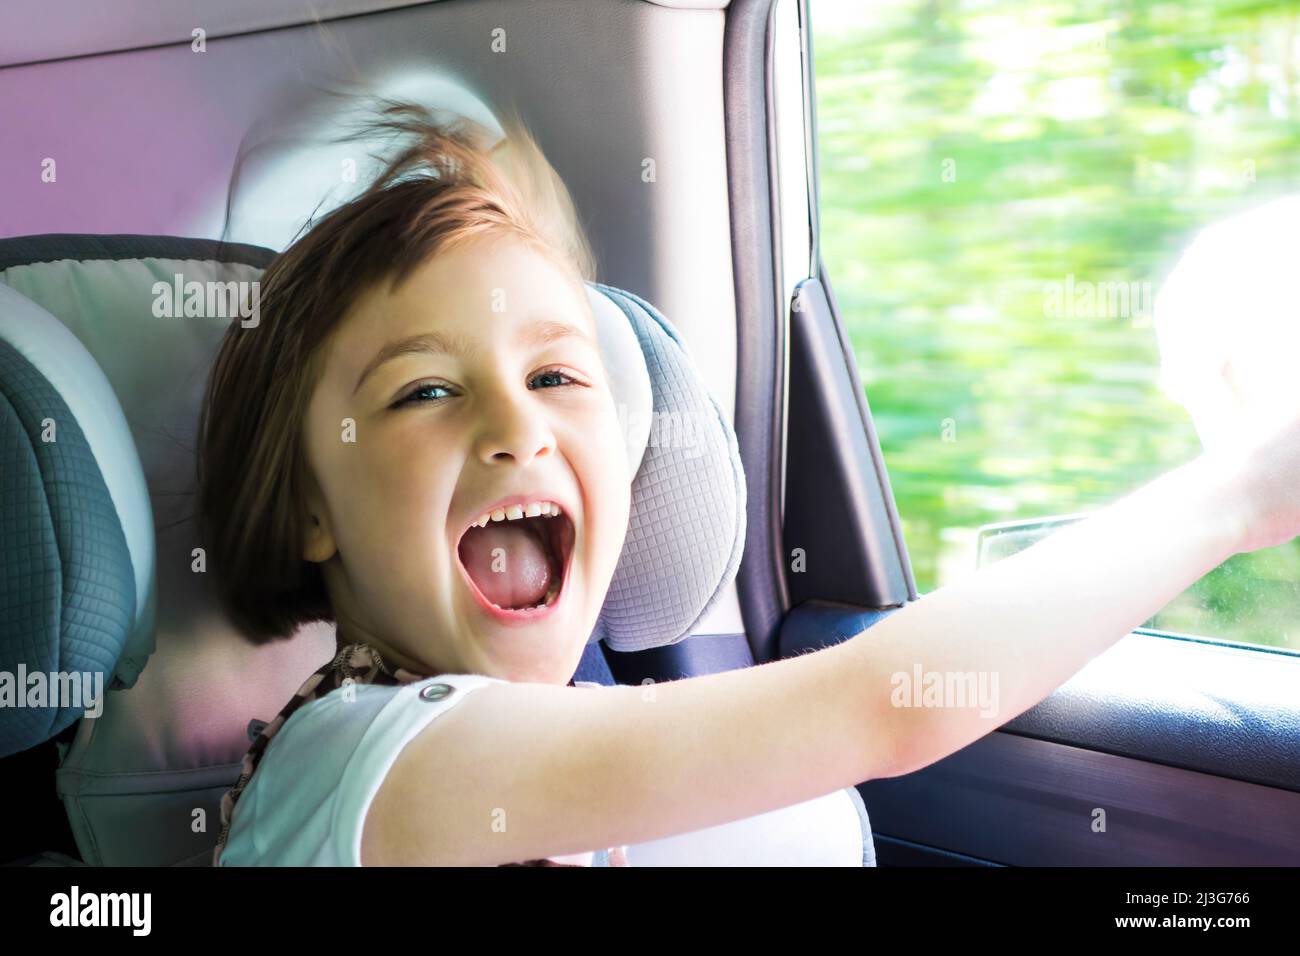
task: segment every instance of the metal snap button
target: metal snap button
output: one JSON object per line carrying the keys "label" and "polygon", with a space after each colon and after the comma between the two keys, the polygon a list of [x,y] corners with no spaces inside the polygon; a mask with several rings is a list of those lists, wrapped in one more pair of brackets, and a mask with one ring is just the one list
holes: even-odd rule
{"label": "metal snap button", "polygon": [[453,686],[442,683],[437,683],[424,686],[418,695],[425,701],[436,701],[441,700],[449,696],[454,690]]}

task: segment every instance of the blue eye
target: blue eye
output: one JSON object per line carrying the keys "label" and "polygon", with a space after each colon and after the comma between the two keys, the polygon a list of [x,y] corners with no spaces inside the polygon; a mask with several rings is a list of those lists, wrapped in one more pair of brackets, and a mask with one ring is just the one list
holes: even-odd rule
{"label": "blue eye", "polygon": [[551,369],[538,373],[531,381],[529,387],[534,388],[533,382],[536,382],[542,379],[549,379],[553,384],[539,386],[543,388],[561,387],[567,384],[581,384],[571,376],[557,369]]}
{"label": "blue eye", "polygon": [[[389,407],[396,409],[407,405],[422,404],[436,404],[456,394],[451,387],[437,382],[426,382],[418,385]],[[537,374],[531,379],[528,386],[530,390],[541,388],[557,388],[572,385],[584,385],[587,384],[559,369],[548,369]]]}
{"label": "blue eye", "polygon": [[438,383],[431,382],[421,384],[393,404],[394,408],[409,404],[423,404],[439,401],[448,396],[423,397],[430,393],[440,391],[450,395],[451,393],[447,386]]}

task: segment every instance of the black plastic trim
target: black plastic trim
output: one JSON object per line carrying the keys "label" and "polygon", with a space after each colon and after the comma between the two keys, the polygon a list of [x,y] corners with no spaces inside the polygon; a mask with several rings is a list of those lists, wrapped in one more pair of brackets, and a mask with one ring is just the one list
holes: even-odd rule
{"label": "black plastic trim", "polygon": [[[810,168],[811,219],[813,224],[813,260],[816,278],[827,301],[833,326],[839,339],[844,361],[854,385],[854,393],[863,427],[866,432],[872,463],[905,582],[905,601],[915,600],[918,596],[902,525],[880,444],[856,361],[856,355],[842,319],[831,281],[821,255],[820,230],[820,158],[816,106],[816,77],[811,5],[805,2],[803,6],[806,57],[805,68],[809,137],[811,155]],[[879,526],[873,524],[867,529],[874,539],[879,536]],[[892,596],[887,603],[894,603]]]}
{"label": "black plastic trim", "polygon": [[1300,654],[1185,641],[1132,632],[1030,710],[1005,724],[1002,730],[1053,742],[1298,792],[1300,791]]}
{"label": "black plastic trim", "polygon": [[737,330],[737,377],[734,425],[748,485],[746,546],[736,581],[742,616],[755,661],[765,662],[776,658],[778,629],[789,603],[780,538],[782,410],[785,387],[782,332],[786,311],[778,293],[779,277],[775,262],[778,235],[772,199],[771,149],[772,111],[770,95],[772,0],[734,0],[727,9],[723,53],[727,159]]}
{"label": "black plastic trim", "polygon": [[1300,793],[994,731],[948,758],[906,776],[873,780],[859,786],[879,840],[883,836],[1015,866],[1247,866],[1300,864]]}
{"label": "black plastic trim", "polygon": [[854,384],[853,394],[858,407],[880,493],[884,506],[902,574],[905,581],[905,601],[917,600],[918,596],[903,528],[883,454],[856,359],[856,355],[841,316],[830,279],[823,263],[819,261],[818,281],[827,300],[834,327],[838,336],[845,365]]}
{"label": "black plastic trim", "polygon": [[802,549],[803,571],[794,566],[787,577],[792,604],[811,599],[830,600],[876,608],[901,606],[916,594],[888,479],[855,361],[846,353],[842,330],[818,278],[800,283],[791,316],[789,426],[789,460],[799,463],[787,477],[789,495],[785,508],[784,539],[789,549]]}
{"label": "black plastic trim", "polygon": [[[1112,756],[1300,793],[1300,709],[1294,689],[1300,686],[1300,654],[1168,639],[1134,632],[1109,649],[1036,706],[1003,724],[997,733],[1041,740],[1095,753],[1099,759]],[[782,627],[779,646],[785,657],[829,646],[861,633],[897,610],[880,610],[814,601],[793,608]]]}
{"label": "black plastic trim", "polygon": [[874,833],[874,840],[877,856],[877,866],[884,867],[1002,867],[1006,865],[897,838]]}

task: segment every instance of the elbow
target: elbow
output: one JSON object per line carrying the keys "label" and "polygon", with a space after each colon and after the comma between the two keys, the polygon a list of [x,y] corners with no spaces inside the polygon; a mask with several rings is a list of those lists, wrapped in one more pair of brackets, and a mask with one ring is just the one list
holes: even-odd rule
{"label": "elbow", "polygon": [[927,730],[924,714],[910,708],[888,706],[871,723],[873,730],[867,735],[866,750],[860,765],[868,772],[863,781],[901,777],[927,767],[941,757],[930,744],[937,737]]}

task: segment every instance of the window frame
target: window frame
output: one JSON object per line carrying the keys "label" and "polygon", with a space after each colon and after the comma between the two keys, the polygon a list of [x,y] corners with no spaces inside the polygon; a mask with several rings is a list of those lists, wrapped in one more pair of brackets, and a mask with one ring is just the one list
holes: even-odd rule
{"label": "window frame", "polygon": [[[1300,781],[1300,654],[1283,649],[1166,637],[1136,628],[1037,705],[957,754],[906,777],[862,785],[883,843],[916,844],[1008,863],[1242,862],[1239,848],[1269,829],[1284,860],[1300,864],[1300,821]],[[809,0],[800,0],[808,135],[812,157],[809,188],[814,255],[812,270],[827,292],[830,318],[847,344],[847,332],[830,289],[819,236],[820,204],[815,73]],[[1061,829],[1061,800],[1100,801],[1114,797],[1142,812],[1124,815],[1125,839],[1101,841],[1081,815],[1072,829]],[[780,653],[787,656],[829,644],[857,632],[851,626],[833,630],[787,626]],[[988,812],[991,793],[1015,806],[1016,828]],[[836,614],[876,614],[866,627],[880,618],[878,610],[838,604]],[[1188,843],[1169,840],[1170,827],[1198,836]],[[968,829],[945,830],[938,819],[967,820]],[[1117,680],[1135,666],[1150,672],[1136,680]],[[1057,767],[1056,771],[1026,777],[1026,768]],[[847,355],[860,391],[861,383],[850,348]],[[862,405],[868,429],[871,417],[863,396]]]}

